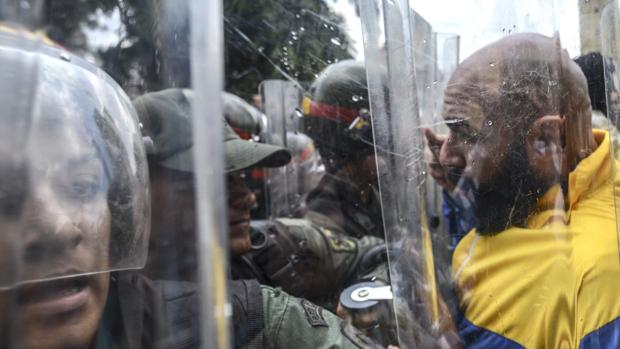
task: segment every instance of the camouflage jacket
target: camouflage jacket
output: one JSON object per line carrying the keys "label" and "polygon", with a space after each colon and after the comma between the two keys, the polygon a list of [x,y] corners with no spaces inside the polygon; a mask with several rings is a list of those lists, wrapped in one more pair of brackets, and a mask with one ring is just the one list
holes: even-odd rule
{"label": "camouflage jacket", "polygon": [[317,225],[305,219],[281,219],[262,221],[253,221],[251,233],[253,247],[251,251],[238,258],[233,259],[232,268],[233,279],[256,279],[262,284],[279,287],[292,295],[305,298],[333,311],[337,304],[340,292],[349,285],[364,280],[378,279],[387,283],[386,250],[383,239],[370,236],[354,238],[339,231]]}
{"label": "camouflage jacket", "polygon": [[268,348],[272,349],[285,348],[311,348],[315,349],[330,348],[377,348],[375,343],[333,314],[304,299],[293,297],[280,290],[260,285],[254,280],[245,280],[232,282],[232,295],[234,338],[234,348],[239,349]]}
{"label": "camouflage jacket", "polygon": [[307,195],[305,203],[306,211],[303,217],[318,225],[353,237],[360,238],[367,236],[373,236],[383,239],[384,237],[380,198],[374,189],[369,189],[370,193],[363,194],[363,190],[351,183],[330,175],[325,175],[316,187]]}

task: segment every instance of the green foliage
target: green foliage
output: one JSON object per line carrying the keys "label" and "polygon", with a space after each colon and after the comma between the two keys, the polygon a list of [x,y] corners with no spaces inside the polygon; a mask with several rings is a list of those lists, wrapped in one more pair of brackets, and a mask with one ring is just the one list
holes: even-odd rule
{"label": "green foliage", "polygon": [[[156,33],[158,24],[157,20],[156,2],[152,0],[101,0],[97,1],[81,0],[45,0],[44,26],[49,37],[66,48],[80,55],[92,57],[98,64],[132,95],[137,95],[148,91],[162,89],[162,83]],[[116,11],[120,16],[120,27],[117,34],[119,39],[111,47],[92,47],[89,42],[89,38],[86,33],[86,29],[106,29],[100,20],[100,16],[110,16]]]}
{"label": "green foliage", "polygon": [[[44,24],[49,37],[76,53],[93,57],[101,67],[113,77],[132,95],[169,87],[189,87],[190,82],[188,2],[152,0],[45,0]],[[352,47],[350,39],[342,28],[343,18],[333,12],[323,0],[224,0],[226,89],[247,99],[257,92],[260,82],[265,79],[283,79],[289,77],[307,86],[326,65],[340,60],[350,58]],[[114,13],[120,13],[120,27],[117,41],[110,47],[91,47],[86,30],[103,27],[100,16],[110,16]]]}
{"label": "green foliage", "polygon": [[226,55],[226,89],[247,99],[258,90],[261,80],[292,78],[307,86],[321,70],[331,63],[351,57],[352,46],[346,33],[342,28],[343,18],[330,10],[325,1],[309,0],[228,0],[224,2]]}

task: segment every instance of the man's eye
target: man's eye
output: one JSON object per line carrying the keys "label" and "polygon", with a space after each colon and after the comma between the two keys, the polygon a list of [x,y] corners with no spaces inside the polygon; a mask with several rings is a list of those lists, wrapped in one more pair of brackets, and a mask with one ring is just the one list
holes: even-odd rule
{"label": "man's eye", "polygon": [[475,131],[473,131],[465,135],[466,142],[470,143],[474,143],[478,141],[479,137],[479,133]]}

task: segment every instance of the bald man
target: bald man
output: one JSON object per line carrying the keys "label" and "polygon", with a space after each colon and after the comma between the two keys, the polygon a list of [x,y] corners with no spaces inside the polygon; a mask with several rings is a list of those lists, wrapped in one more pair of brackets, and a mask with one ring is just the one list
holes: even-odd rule
{"label": "bald man", "polygon": [[454,73],[445,92],[443,115],[451,130],[449,138],[441,147],[440,162],[450,165],[445,154],[458,151],[463,163],[460,185],[471,188],[476,226],[460,240],[454,251],[452,267],[462,314],[458,331],[468,348],[617,348],[620,344],[620,302],[616,300],[620,278],[620,269],[616,227],[615,193],[620,189],[620,181],[611,170],[617,165],[611,156],[609,135],[604,131],[592,130],[590,104],[585,77],[561,47],[559,39],[535,34],[514,34],[484,47],[465,60]]}

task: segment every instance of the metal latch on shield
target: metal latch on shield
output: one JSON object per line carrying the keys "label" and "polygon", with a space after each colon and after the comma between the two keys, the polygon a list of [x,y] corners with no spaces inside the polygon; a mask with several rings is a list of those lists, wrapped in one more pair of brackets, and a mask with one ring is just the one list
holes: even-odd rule
{"label": "metal latch on shield", "polygon": [[391,289],[391,286],[379,285],[373,282],[361,282],[363,283],[354,284],[343,291],[340,296],[340,302],[342,306],[348,309],[367,309],[377,305],[379,301],[392,300],[393,296]]}

